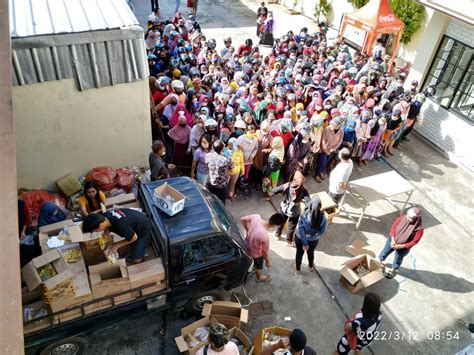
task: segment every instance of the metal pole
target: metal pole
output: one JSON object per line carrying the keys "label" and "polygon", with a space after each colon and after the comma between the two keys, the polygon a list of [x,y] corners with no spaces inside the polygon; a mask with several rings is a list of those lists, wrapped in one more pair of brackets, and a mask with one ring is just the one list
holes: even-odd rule
{"label": "metal pole", "polygon": [[21,294],[19,250],[17,203],[16,156],[16,148],[14,126],[12,110],[12,95],[11,52],[9,22],[9,1],[0,1],[0,227],[0,341],[0,354],[24,354]]}

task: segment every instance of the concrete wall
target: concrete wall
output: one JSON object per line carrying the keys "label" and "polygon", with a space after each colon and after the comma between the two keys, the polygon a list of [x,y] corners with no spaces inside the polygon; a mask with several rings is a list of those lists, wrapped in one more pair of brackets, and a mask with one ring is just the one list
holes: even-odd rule
{"label": "concrete wall", "polygon": [[17,87],[13,87],[13,108],[16,132],[17,146],[18,186],[26,188],[53,188],[56,180],[69,173],[79,177],[95,166],[108,165],[116,168],[126,166],[146,166],[151,139],[151,131],[149,113],[149,95],[148,80],[78,92],[73,79],[67,79]]}

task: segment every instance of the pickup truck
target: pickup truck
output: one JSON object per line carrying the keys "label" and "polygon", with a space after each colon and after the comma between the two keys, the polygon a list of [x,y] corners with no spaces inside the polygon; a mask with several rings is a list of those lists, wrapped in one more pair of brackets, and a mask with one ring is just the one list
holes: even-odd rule
{"label": "pickup truck", "polygon": [[[178,177],[139,185],[138,192],[138,200],[144,212],[150,219],[152,226],[151,246],[154,253],[161,258],[165,269],[167,288],[145,296],[143,291],[147,285],[127,291],[140,295],[132,301],[116,305],[113,298],[123,292],[82,304],[72,309],[81,309],[82,316],[72,320],[57,324],[53,321],[54,317],[70,309],[52,314],[29,322],[37,322],[48,318],[49,326],[45,329],[25,335],[25,354],[84,354],[88,346],[87,335],[101,328],[109,326],[122,319],[150,310],[186,309],[190,311],[200,312],[204,304],[227,299],[227,291],[245,284],[252,261],[247,252],[246,243],[241,230],[219,200],[211,193],[194,180],[187,177]],[[154,190],[165,183],[182,193],[186,198],[183,211],[171,217],[159,210],[154,203]],[[113,307],[87,315],[84,309],[87,305],[110,299]]]}

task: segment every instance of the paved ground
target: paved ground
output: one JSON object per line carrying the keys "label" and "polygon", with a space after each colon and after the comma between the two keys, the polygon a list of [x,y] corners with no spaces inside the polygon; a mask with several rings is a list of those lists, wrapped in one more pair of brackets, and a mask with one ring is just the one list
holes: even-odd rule
{"label": "paved ground", "polygon": [[[363,169],[355,168],[351,179],[377,174],[394,169],[412,183],[416,188],[411,201],[424,209],[425,237],[406,259],[399,275],[393,280],[384,279],[368,289],[380,294],[383,300],[383,320],[379,329],[385,338],[374,342],[365,353],[386,354],[451,354],[463,348],[471,341],[466,324],[474,321],[472,261],[474,256],[472,240],[473,230],[471,223],[474,219],[472,207],[472,175],[451,163],[424,141],[412,134],[411,140],[390,160],[375,161]],[[339,266],[350,257],[344,249],[354,239],[365,240],[377,254],[382,247],[391,224],[398,212],[384,200],[368,206],[367,216],[358,232],[354,230],[354,224],[343,216],[336,218],[318,247],[316,254],[317,273],[304,272],[298,279],[291,274],[290,265],[296,251],[273,238],[271,248],[273,266],[269,271],[273,276],[272,283],[258,284],[252,279],[246,287],[249,297],[258,304],[251,307],[251,319],[245,330],[251,338],[262,326],[277,325],[302,328],[308,335],[309,343],[321,354],[331,353],[340,336],[345,319],[361,306],[362,296],[349,293],[339,281]],[[194,320],[175,315],[166,326],[160,313],[150,313],[145,317],[128,320],[94,335],[91,339],[90,354],[174,354],[178,352],[173,340],[183,326]],[[254,34],[256,2],[220,1],[200,0],[198,17],[208,38],[215,37],[220,45],[222,37],[231,35],[235,44]],[[226,205],[236,219],[245,214],[258,213],[266,217],[274,212],[274,207],[255,193],[250,200],[239,199]],[[288,15],[280,5],[270,5],[276,14],[278,34],[310,25],[311,21],[305,17]],[[134,0],[137,17],[144,19],[149,11],[149,3],[144,0]],[[327,182],[320,184],[310,181],[307,186],[311,193],[327,189]],[[174,7],[174,1],[160,1],[165,16],[169,16]],[[441,331],[441,340],[429,340],[429,331]],[[459,334],[459,339],[447,340],[447,331]],[[396,330],[405,335],[403,339],[396,339]],[[354,201],[348,200],[349,205],[355,208]],[[291,317],[291,321],[285,321],[284,317]],[[185,10],[185,0],[180,9]],[[278,205],[278,199],[274,199],[274,205]]]}

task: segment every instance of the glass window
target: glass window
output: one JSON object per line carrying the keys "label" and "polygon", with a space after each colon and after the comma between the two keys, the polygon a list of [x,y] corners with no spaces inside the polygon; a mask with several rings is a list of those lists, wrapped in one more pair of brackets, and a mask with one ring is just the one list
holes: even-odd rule
{"label": "glass window", "polygon": [[215,236],[208,238],[190,242],[182,245],[181,248],[183,260],[183,266],[185,270],[191,268],[210,263],[234,255],[235,249],[226,240],[219,236]]}
{"label": "glass window", "polygon": [[463,43],[446,36],[444,36],[433,61],[429,72],[425,80],[423,87],[434,86],[436,89],[436,94],[431,98],[444,107],[467,119],[470,123],[474,123],[474,109],[473,76],[474,72],[473,61],[473,57],[474,49]]}

